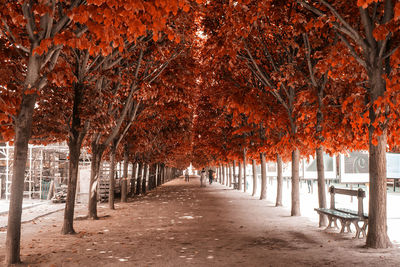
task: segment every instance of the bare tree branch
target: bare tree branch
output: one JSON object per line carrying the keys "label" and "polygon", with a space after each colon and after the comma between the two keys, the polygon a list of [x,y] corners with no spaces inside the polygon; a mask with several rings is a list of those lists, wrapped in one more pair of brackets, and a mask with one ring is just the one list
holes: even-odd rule
{"label": "bare tree branch", "polygon": [[352,55],[357,61],[361,65],[366,69],[368,68],[366,63],[356,52],[354,48],[349,42],[340,32],[336,32],[345,45],[347,46],[350,51],[350,52]]}
{"label": "bare tree branch", "polygon": [[309,39],[307,33],[304,33],[303,36],[303,38],[306,50],[306,55],[308,67],[310,75],[310,79],[314,87],[317,87],[317,83],[315,79],[315,77],[311,60],[311,47],[309,41]]}

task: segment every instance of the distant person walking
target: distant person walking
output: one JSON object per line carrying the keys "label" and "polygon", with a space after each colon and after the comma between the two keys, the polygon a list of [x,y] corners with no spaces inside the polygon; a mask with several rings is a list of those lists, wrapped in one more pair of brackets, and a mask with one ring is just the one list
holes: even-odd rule
{"label": "distant person walking", "polygon": [[186,168],[185,175],[185,182],[189,182],[190,177],[189,176],[189,172]]}
{"label": "distant person walking", "polygon": [[210,169],[209,172],[209,184],[211,185],[213,181],[213,170]]}
{"label": "distant person walking", "polygon": [[205,182],[206,176],[206,172],[204,168],[203,168],[201,172],[200,177],[201,187],[205,187],[206,186]]}

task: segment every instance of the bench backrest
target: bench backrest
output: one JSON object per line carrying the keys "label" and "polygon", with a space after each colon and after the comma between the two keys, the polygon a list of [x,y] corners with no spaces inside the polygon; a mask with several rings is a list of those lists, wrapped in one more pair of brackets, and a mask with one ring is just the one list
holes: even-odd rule
{"label": "bench backrest", "polygon": [[352,196],[356,196],[358,199],[358,214],[359,216],[363,216],[364,213],[363,208],[363,199],[365,196],[365,191],[360,188],[357,190],[346,189],[336,188],[333,186],[332,185],[329,189],[329,190],[331,197],[330,209],[335,209],[335,194],[340,194]]}

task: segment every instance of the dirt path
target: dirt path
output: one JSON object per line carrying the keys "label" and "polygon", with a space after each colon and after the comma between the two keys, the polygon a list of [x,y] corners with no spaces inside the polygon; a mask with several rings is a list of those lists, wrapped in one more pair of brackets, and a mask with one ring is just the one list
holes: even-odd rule
{"label": "dirt path", "polygon": [[[315,224],[302,217],[291,218],[287,209],[274,207],[266,201],[261,201],[244,194],[217,184],[200,189],[198,179],[193,179],[189,184],[180,179],[176,179],[143,197],[137,198],[126,204],[117,204],[117,210],[111,211],[104,205],[99,205],[99,215],[104,217],[98,221],[86,220],[76,220],[75,227],[79,234],[72,236],[59,235],[63,213],[58,212],[23,226],[22,259],[26,265],[35,266],[211,266],[376,266],[400,266],[400,250],[395,248],[387,250],[375,250],[362,248],[364,240],[353,240],[351,235],[342,236],[336,233],[328,233],[318,229]],[[0,235],[0,261],[4,261],[4,247],[5,235],[3,231]],[[76,214],[85,214],[85,208],[79,208]]]}

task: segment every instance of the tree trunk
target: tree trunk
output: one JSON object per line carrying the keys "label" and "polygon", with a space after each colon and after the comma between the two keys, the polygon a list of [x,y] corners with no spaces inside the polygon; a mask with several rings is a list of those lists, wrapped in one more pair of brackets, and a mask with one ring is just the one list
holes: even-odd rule
{"label": "tree trunk", "polygon": [[[16,118],[14,128],[15,132],[14,147],[13,176],[11,186],[11,192],[9,206],[8,221],[6,243],[6,252],[5,263],[8,265],[20,262],[20,247],[21,225],[22,204],[23,196],[25,171],[26,167],[28,147],[28,143],[31,137],[32,121],[33,112],[36,100],[36,94],[23,94],[21,103],[19,107],[19,111]],[[29,58],[24,86],[27,89],[33,88],[39,79],[40,63],[40,58],[32,55]]]}
{"label": "tree trunk", "polygon": [[70,139],[69,144],[69,176],[68,183],[66,204],[65,205],[64,218],[62,230],[62,234],[74,234],[75,232],[73,226],[74,211],[76,191],[77,185],[77,179],[79,167],[80,147],[75,140]]}
{"label": "tree trunk", "polygon": [[90,185],[89,192],[88,213],[88,218],[94,219],[98,219],[97,212],[97,193],[98,185],[100,177],[99,176],[100,166],[102,155],[102,154],[104,150],[99,147],[100,146],[94,143],[97,141],[93,141],[92,144],[92,153],[91,168]]}
{"label": "tree trunk", "polygon": [[383,134],[378,137],[378,145],[374,146],[370,140],[369,151],[369,166],[370,178],[369,201],[369,210],[368,231],[366,245],[373,248],[387,248],[391,246],[390,240],[387,234],[387,213],[386,206],[387,208],[386,170],[386,150],[387,134],[385,129]]}
{"label": "tree trunk", "polygon": [[79,168],[80,149],[87,130],[85,127],[82,129],[80,112],[79,109],[81,105],[83,91],[82,84],[78,83],[74,83],[74,95],[72,115],[72,120],[70,130],[70,134],[68,143],[69,151],[69,171],[68,180],[67,197],[65,207],[64,218],[62,230],[62,234],[74,234],[75,232],[73,226],[74,210],[76,193],[77,185],[77,179]]}
{"label": "tree trunk", "polygon": [[157,184],[159,187],[162,183],[162,165],[160,162],[158,165],[157,181],[158,180]]}
{"label": "tree trunk", "polygon": [[153,170],[153,165],[149,165],[148,168],[149,176],[148,174],[147,183],[147,191],[150,191],[151,190],[153,185],[152,186],[153,180],[152,174]]}
{"label": "tree trunk", "polygon": [[123,172],[123,176],[121,180],[121,202],[127,202],[127,186],[128,176],[129,158],[129,149],[128,144],[125,144],[124,147],[124,159]]}
{"label": "tree trunk", "polygon": [[[323,154],[323,148],[319,146],[316,150],[317,171],[318,187],[318,194],[319,208],[326,208],[326,199],[325,180],[325,176]],[[319,217],[319,227],[326,226],[328,225],[328,220],[326,215],[320,214]]]}
{"label": "tree trunk", "polygon": [[241,191],[243,190],[242,181],[242,169],[241,162],[239,159],[238,164],[239,168],[238,179],[238,190]]}
{"label": "tree trunk", "polygon": [[274,206],[282,206],[282,196],[283,184],[282,165],[282,159],[278,153],[277,155],[277,190],[276,205]]}
{"label": "tree trunk", "polygon": [[143,170],[143,163],[141,162],[139,162],[138,167],[138,172],[136,186],[136,195],[140,195],[142,192],[141,188],[142,184]]}
{"label": "tree trunk", "polygon": [[146,186],[147,174],[148,168],[148,164],[144,163],[144,169],[142,181],[142,194],[146,194],[146,190],[147,190]]}
{"label": "tree trunk", "polygon": [[219,165],[218,169],[218,173],[217,182],[221,183],[222,181],[221,176],[222,178],[221,171],[222,173],[221,165]]}
{"label": "tree trunk", "polygon": [[265,153],[260,153],[261,163],[261,187],[260,200],[266,199],[267,197],[267,181],[266,164]]}
{"label": "tree trunk", "polygon": [[130,195],[132,198],[135,194],[135,190],[137,177],[136,173],[137,171],[137,163],[135,163],[137,162],[133,163],[132,170],[132,175],[130,181]]}
{"label": "tree trunk", "polygon": [[231,171],[229,162],[228,161],[226,168],[226,175],[227,175],[225,183],[226,186],[230,186]]}
{"label": "tree trunk", "polygon": [[235,170],[236,166],[236,162],[237,161],[233,160],[232,172],[233,176],[233,183],[237,182],[236,179],[236,168]]}
{"label": "tree trunk", "polygon": [[228,163],[229,169],[229,179],[228,184],[229,182],[228,186],[230,187],[232,186],[233,176],[234,175],[233,172],[233,167],[231,167]]}
{"label": "tree trunk", "polygon": [[252,162],[252,166],[253,178],[253,187],[252,196],[256,196],[255,195],[257,191],[257,177],[256,166],[256,162],[253,158]]}
{"label": "tree trunk", "polygon": [[110,156],[110,164],[109,183],[109,195],[108,200],[109,208],[113,210],[115,209],[114,203],[115,183],[115,165],[116,147],[114,143],[111,147]]}
{"label": "tree trunk", "polygon": [[165,178],[165,165],[166,164],[162,163],[161,174],[161,184],[164,184]]}
{"label": "tree trunk", "polygon": [[219,181],[222,186],[223,183],[223,169],[224,167],[222,163],[220,166],[220,174]]}
{"label": "tree trunk", "polygon": [[246,149],[243,149],[243,176],[244,192],[248,191],[247,190],[247,185],[246,170]]}
{"label": "tree trunk", "polygon": [[298,149],[296,149],[292,151],[292,182],[291,203],[292,201],[291,210],[291,216],[299,216],[301,215],[300,210],[300,203],[299,182],[299,166],[300,154]]}
{"label": "tree trunk", "polygon": [[222,165],[222,169],[221,172],[222,170],[221,184],[224,185],[225,185],[226,177],[226,168],[225,164]]}
{"label": "tree trunk", "polygon": [[[369,126],[369,173],[370,177],[369,200],[369,210],[368,231],[366,243],[366,247],[379,248],[387,248],[391,246],[390,240],[387,234],[387,187],[386,174],[387,176],[386,163],[387,133],[387,125],[380,124],[378,127],[380,127],[382,131],[381,135],[377,137],[376,128],[373,126],[377,118],[373,105],[370,105],[369,112],[370,123]],[[371,65],[371,69],[368,71],[370,90],[370,103],[374,103],[375,100],[384,95],[386,88],[386,84],[382,77],[383,68],[382,64],[383,63],[376,59],[377,52],[375,56],[376,61]],[[374,139],[376,140],[375,145],[374,144]]]}
{"label": "tree trunk", "polygon": [[156,164],[152,164],[150,167],[149,178],[149,190],[153,190],[156,186]]}

